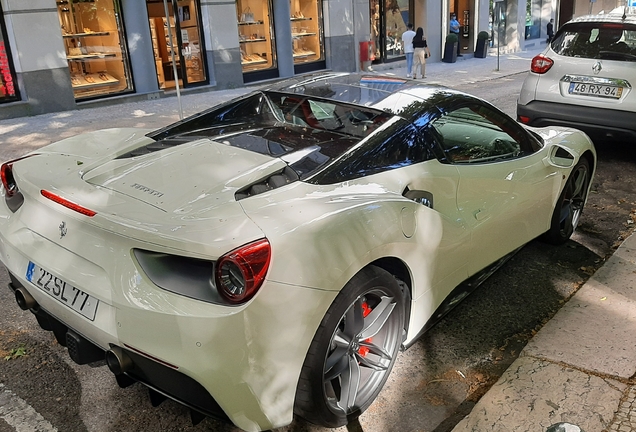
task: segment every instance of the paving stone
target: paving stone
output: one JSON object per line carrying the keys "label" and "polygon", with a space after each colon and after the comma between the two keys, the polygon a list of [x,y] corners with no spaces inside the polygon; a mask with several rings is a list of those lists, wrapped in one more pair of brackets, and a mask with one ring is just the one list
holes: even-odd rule
{"label": "paving stone", "polygon": [[454,428],[452,432],[515,432],[544,431],[551,425],[561,422],[568,422],[576,425],[586,432],[599,432],[609,427],[627,386],[617,381],[597,377],[569,368],[526,356],[516,360],[493,387],[481,399],[470,414]]}
{"label": "paving stone", "polygon": [[523,354],[574,365],[578,368],[597,373],[628,379],[636,373],[636,309],[636,302],[592,278],[574,296],[537,334],[524,349]]}

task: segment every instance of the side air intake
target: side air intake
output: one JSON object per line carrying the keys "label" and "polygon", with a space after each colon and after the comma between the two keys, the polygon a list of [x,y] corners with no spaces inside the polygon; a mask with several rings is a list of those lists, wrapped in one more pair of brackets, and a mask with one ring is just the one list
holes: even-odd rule
{"label": "side air intake", "polygon": [[264,193],[277,188],[281,187],[299,180],[299,176],[293,169],[286,167],[281,171],[268,177],[267,178],[240,190],[235,193],[235,198],[237,201],[252,196]]}

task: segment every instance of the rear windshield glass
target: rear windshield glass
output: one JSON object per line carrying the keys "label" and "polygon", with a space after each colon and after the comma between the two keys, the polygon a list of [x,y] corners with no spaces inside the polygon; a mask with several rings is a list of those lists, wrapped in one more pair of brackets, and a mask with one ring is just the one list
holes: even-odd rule
{"label": "rear windshield glass", "polygon": [[221,135],[243,129],[288,125],[293,125],[315,130],[332,132],[346,137],[364,138],[394,116],[375,109],[303,95],[267,91],[255,93],[245,98],[216,107],[154,132],[147,136],[156,139],[191,136],[208,137]]}
{"label": "rear windshield glass", "polygon": [[581,22],[570,24],[562,28],[550,45],[557,54],[565,56],[595,59],[601,59],[625,61],[636,61],[636,26],[624,23]]}

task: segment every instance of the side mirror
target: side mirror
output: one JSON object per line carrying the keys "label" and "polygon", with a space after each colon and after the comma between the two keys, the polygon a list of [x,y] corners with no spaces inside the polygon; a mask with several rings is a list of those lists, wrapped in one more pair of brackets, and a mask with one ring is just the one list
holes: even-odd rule
{"label": "side mirror", "polygon": [[568,149],[564,147],[557,145],[553,145],[549,152],[549,155],[544,159],[544,163],[548,166],[553,166],[559,168],[569,168],[573,166],[575,162],[575,155]]}

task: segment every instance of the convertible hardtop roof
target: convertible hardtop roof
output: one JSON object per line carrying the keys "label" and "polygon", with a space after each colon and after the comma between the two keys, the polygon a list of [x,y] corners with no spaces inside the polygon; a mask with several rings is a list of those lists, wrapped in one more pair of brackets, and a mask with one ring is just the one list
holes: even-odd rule
{"label": "convertible hardtop roof", "polygon": [[[442,108],[449,105],[455,105],[461,100],[475,100],[475,97],[443,86],[426,84],[411,80],[378,74],[352,73],[318,73],[313,75],[291,78],[268,87],[263,91],[272,91],[330,100],[342,103],[364,106],[400,116],[408,120],[412,120],[423,112],[435,107]],[[419,102],[415,107],[413,102]]]}

